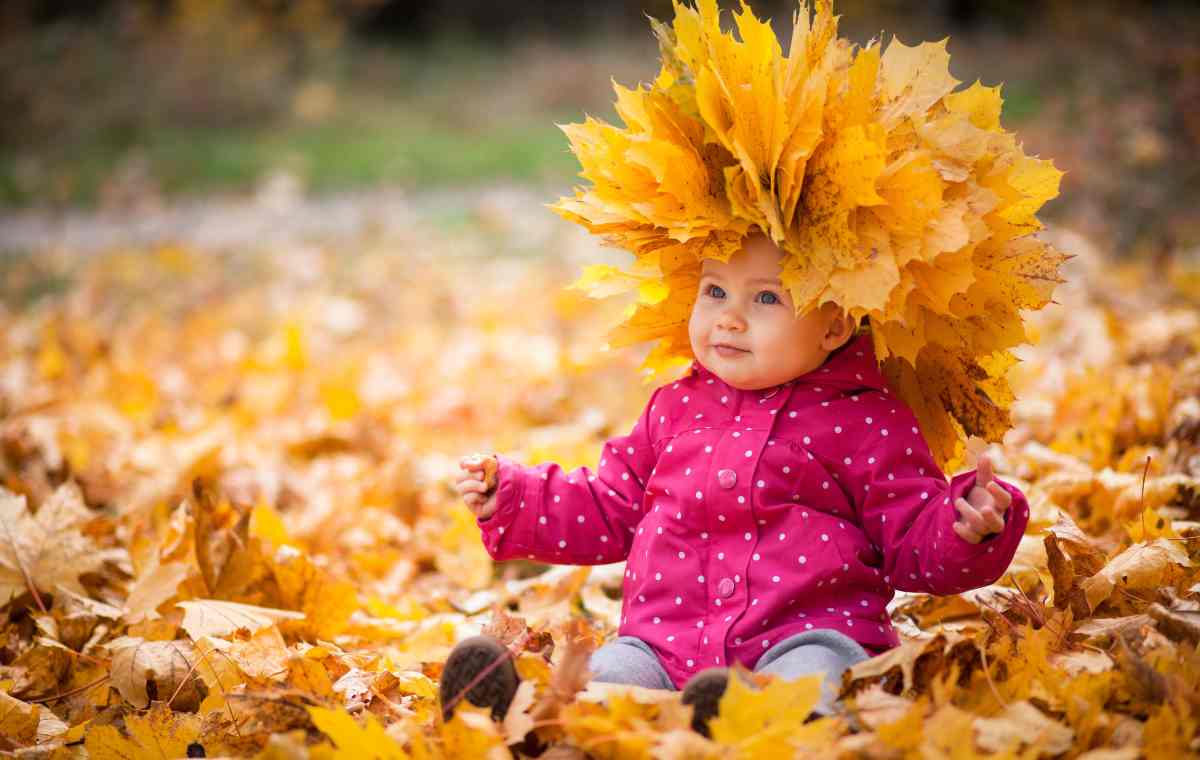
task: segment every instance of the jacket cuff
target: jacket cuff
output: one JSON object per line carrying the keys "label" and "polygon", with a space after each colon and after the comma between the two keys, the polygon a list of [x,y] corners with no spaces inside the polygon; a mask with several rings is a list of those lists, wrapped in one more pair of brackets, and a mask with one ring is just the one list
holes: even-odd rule
{"label": "jacket cuff", "polygon": [[531,542],[531,536],[523,535],[521,513],[527,510],[533,511],[532,503],[526,504],[526,480],[524,468],[517,462],[501,455],[494,455],[497,461],[496,511],[486,519],[476,518],[476,522],[481,531],[482,542],[493,559],[506,559],[519,552],[526,551]]}
{"label": "jacket cuff", "polygon": [[952,586],[964,590],[989,585],[999,579],[1008,568],[1028,524],[1028,502],[1020,489],[997,478],[993,479],[1012,496],[1010,506],[1004,515],[1005,525],[1002,532],[991,534],[975,544],[965,541],[952,527],[959,517],[954,504],[957,498],[966,498],[976,484],[976,471],[969,471],[953,478],[948,493],[949,502],[937,506],[944,511],[938,523],[938,535],[935,549],[945,557],[946,575]]}

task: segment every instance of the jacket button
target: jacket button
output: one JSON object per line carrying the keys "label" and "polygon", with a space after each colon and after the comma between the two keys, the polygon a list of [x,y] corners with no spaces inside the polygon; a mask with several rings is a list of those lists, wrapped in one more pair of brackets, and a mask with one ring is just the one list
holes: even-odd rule
{"label": "jacket button", "polygon": [[721,469],[717,474],[719,485],[725,489],[731,489],[736,485],[737,479],[736,472],[731,469]]}
{"label": "jacket button", "polygon": [[723,579],[719,582],[718,589],[718,593],[724,598],[728,598],[733,594],[735,586],[734,581],[728,577]]}

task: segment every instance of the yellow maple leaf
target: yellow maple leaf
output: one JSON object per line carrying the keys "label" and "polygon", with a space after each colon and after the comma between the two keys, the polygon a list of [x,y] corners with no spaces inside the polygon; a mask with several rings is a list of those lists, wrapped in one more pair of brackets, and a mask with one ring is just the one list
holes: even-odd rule
{"label": "yellow maple leaf", "polygon": [[358,608],[357,590],[352,584],[334,579],[325,571],[315,565],[302,553],[290,546],[284,546],[277,551],[271,568],[281,593],[282,606],[304,612],[304,620],[286,624],[309,632],[317,639],[331,639],[346,628],[351,614]]}
{"label": "yellow maple leaf", "polygon": [[509,760],[513,756],[506,747],[501,730],[491,718],[490,708],[480,708],[462,699],[454,708],[454,713],[451,720],[440,725],[440,734],[444,755],[448,758],[479,758],[495,760]]}
{"label": "yellow maple leaf", "polygon": [[1160,705],[1154,708],[1144,727],[1142,748],[1146,757],[1152,760],[1168,760],[1172,758],[1185,757],[1195,751],[1195,739],[1200,733],[1200,718],[1193,707],[1184,698],[1173,702]]}
{"label": "yellow maple leaf", "polygon": [[188,756],[188,746],[200,739],[200,717],[189,713],[174,712],[163,703],[157,703],[144,715],[131,713],[125,716],[125,735],[112,725],[92,725],[87,732],[84,743],[90,758],[97,760],[143,760],[149,758],[175,758]]}
{"label": "yellow maple leaf", "polygon": [[572,744],[583,749],[598,760],[616,760],[626,758],[650,758],[655,741],[653,723],[657,710],[656,706],[642,703],[628,695],[617,694],[610,696],[605,704],[577,701],[564,706],[559,716],[563,728]]}
{"label": "yellow maple leaf", "polygon": [[1149,541],[1161,538],[1177,540],[1181,539],[1180,534],[1174,529],[1171,519],[1161,514],[1152,506],[1147,506],[1138,518],[1122,523],[1131,541],[1135,543]]}
{"label": "yellow maple leaf", "polygon": [[308,711],[314,725],[336,745],[336,751],[326,751],[314,752],[314,756],[328,758],[332,760],[355,760],[361,759],[382,760],[409,760],[409,756],[400,744],[390,737],[373,715],[367,714],[362,724],[343,709],[331,709],[309,706]]}
{"label": "yellow maple leaf", "polygon": [[718,715],[709,722],[712,740],[727,747],[740,758],[792,758],[801,747],[817,748],[825,744],[833,735],[828,721],[804,722],[819,702],[824,678],[821,673],[792,679],[772,678],[764,686],[757,688],[746,683],[731,670],[728,686],[720,702]]}

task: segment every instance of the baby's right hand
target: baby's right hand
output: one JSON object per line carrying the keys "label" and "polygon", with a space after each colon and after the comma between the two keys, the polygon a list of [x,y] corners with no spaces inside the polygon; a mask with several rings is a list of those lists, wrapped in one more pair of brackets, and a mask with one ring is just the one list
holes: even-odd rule
{"label": "baby's right hand", "polygon": [[476,454],[460,458],[460,473],[457,478],[456,489],[470,510],[480,519],[488,519],[496,510],[497,462],[494,456]]}

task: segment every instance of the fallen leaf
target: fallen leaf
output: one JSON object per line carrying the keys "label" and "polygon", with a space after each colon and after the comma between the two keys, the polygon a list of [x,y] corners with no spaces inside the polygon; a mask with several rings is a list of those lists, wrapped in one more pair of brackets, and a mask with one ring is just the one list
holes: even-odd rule
{"label": "fallen leaf", "polygon": [[367,714],[361,724],[343,710],[335,710],[311,706],[308,711],[315,726],[336,745],[337,751],[324,756],[341,760],[355,760],[369,758],[376,760],[408,760],[408,756],[397,742],[388,736],[374,716]]}
{"label": "fallen leaf", "polygon": [[194,648],[189,641],[149,641],[139,638],[126,636],[114,640],[106,645],[112,656],[111,683],[131,705],[141,709],[148,707],[151,701],[165,701],[175,697],[171,704],[173,708],[180,710],[194,710],[200,703],[200,693],[195,685],[198,678],[193,674]]}
{"label": "fallen leaf", "polygon": [[1060,755],[1072,747],[1074,732],[1060,723],[1048,717],[1026,700],[1010,703],[997,717],[976,719],[975,723],[977,744],[985,750],[998,753],[1015,746],[1031,745],[1051,756]]}
{"label": "fallen leaf", "polygon": [[146,715],[131,714],[125,715],[125,733],[110,725],[94,725],[89,728],[83,743],[91,760],[142,760],[146,758],[174,758],[190,756],[189,747],[199,739],[201,722],[197,716],[182,712],[175,712],[162,703],[154,705]]}
{"label": "fallen leaf", "polygon": [[205,636],[223,637],[239,629],[244,629],[252,633],[267,626],[273,625],[285,620],[303,620],[305,614],[289,610],[282,610],[211,599],[199,599],[180,602],[175,605],[185,610],[184,619],[180,626],[194,641]]}
{"label": "fallen leaf", "polygon": [[129,623],[137,623],[148,618],[152,619],[160,616],[156,609],[162,604],[179,593],[179,587],[192,571],[188,565],[180,561],[172,561],[160,564],[156,558],[153,564],[137,578],[130,591],[124,607],[125,614]]}
{"label": "fallen leaf", "polygon": [[26,590],[25,572],[40,591],[52,591],[60,585],[77,592],[84,592],[78,577],[97,568],[103,560],[93,541],[81,534],[80,527],[93,517],[83,504],[78,488],[72,481],[58,487],[33,515],[29,512],[24,495],[17,495],[0,486],[0,564],[0,607]]}
{"label": "fallen leaf", "polygon": [[[40,706],[17,700],[0,690],[0,748],[10,749],[32,745],[37,740],[39,723]],[[4,747],[4,742],[10,743]]]}

